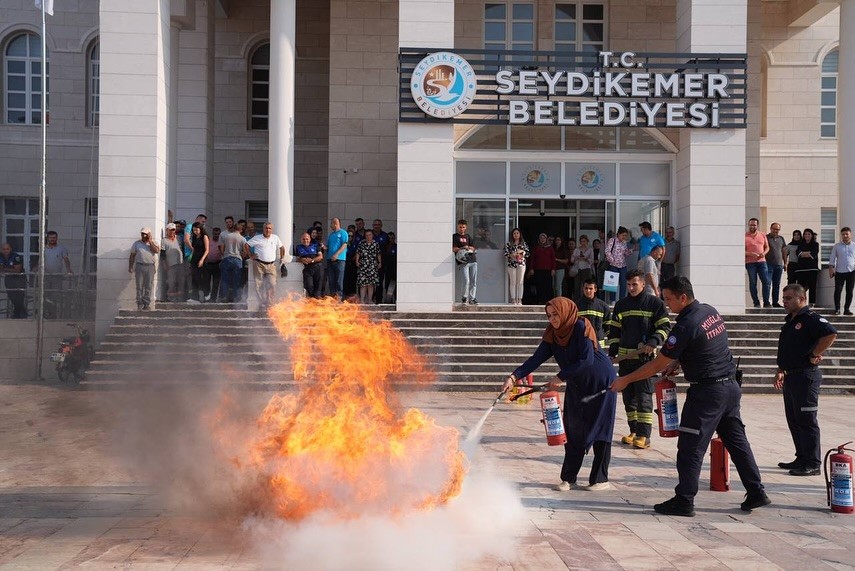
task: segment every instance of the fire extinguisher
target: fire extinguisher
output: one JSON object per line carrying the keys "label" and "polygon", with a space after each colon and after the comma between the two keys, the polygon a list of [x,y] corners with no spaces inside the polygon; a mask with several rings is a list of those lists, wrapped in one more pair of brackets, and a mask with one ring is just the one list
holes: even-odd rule
{"label": "fire extinguisher", "polygon": [[845,447],[853,442],[848,442],[826,452],[824,460],[824,475],[827,488],[827,502],[833,512],[848,514],[854,512],[853,501],[853,458],[843,452],[847,450],[855,452],[855,450]]}
{"label": "fire extinguisher", "polygon": [[711,469],[710,478],[710,490],[726,492],[730,490],[730,459],[729,454],[721,438],[717,436],[711,440],[710,457],[710,465]]}
{"label": "fire extinguisher", "polygon": [[561,406],[559,393],[554,390],[548,390],[540,395],[542,414],[542,421],[545,428],[548,445],[553,446],[564,445],[567,441],[561,413]]}
{"label": "fire extinguisher", "polygon": [[665,377],[655,384],[656,401],[659,427],[659,433],[660,437],[669,438],[678,436],[679,418],[677,398],[676,385],[670,378]]}
{"label": "fire extinguisher", "polygon": [[535,392],[531,390],[534,385],[533,374],[529,374],[524,378],[518,380],[511,390],[511,396],[510,401],[522,405],[528,404],[532,400],[531,392]]}

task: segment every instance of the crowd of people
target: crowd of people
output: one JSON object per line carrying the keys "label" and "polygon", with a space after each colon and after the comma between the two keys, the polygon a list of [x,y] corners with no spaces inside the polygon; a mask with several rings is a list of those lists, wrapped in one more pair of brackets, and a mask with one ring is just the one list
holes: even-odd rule
{"label": "crowd of people", "polygon": [[[260,311],[273,304],[277,274],[286,275],[286,247],[275,233],[272,222],[265,222],[259,235],[253,222],[226,216],[223,229],[215,226],[209,233],[206,214],[199,214],[190,226],[183,220],[173,220],[171,212],[161,242],[153,240],[150,227],[141,228],[140,237],[132,246],[129,261],[129,272],[135,275],[137,291],[136,303],[139,310],[149,310],[156,293],[152,291],[156,267],[161,268],[163,285],[158,300],[178,302],[234,302],[246,299],[249,274],[253,274]],[[363,218],[358,218],[344,231],[338,218],[332,218],[329,234],[325,236],[323,225],[318,220],[302,234],[293,251],[293,258],[303,265],[303,283],[306,297],[332,296],[367,303],[394,302],[397,261],[397,245],[394,232],[384,232],[382,220],[375,218],[371,228],[366,228]]]}

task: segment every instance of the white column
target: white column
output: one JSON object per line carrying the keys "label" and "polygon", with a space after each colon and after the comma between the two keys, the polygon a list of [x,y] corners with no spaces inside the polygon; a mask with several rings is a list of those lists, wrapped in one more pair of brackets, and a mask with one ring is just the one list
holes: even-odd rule
{"label": "white column", "polygon": [[98,241],[97,336],[102,338],[120,308],[135,307],[135,288],[133,276],[127,271],[131,243],[138,239],[141,226],[151,227],[158,241],[162,232],[166,207],[170,60],[170,0],[137,1],[133,0],[102,0],[100,4],[101,98],[99,140],[99,222]]}
{"label": "white column", "polygon": [[[451,236],[454,230],[453,155],[453,128],[451,124],[426,124],[398,123],[398,255],[397,308],[401,311],[447,311],[452,307],[454,294],[455,265],[451,249]],[[449,49],[454,47],[454,0],[399,0],[399,46]]]}
{"label": "white column", "polygon": [[275,230],[290,251],[293,240],[294,154],[295,72],[296,44],[296,0],[271,0],[270,51],[269,153],[269,217],[274,224]]}
{"label": "white column", "polygon": [[839,63],[837,93],[837,123],[839,190],[839,226],[855,226],[855,160],[855,112],[853,108],[855,104],[855,0],[840,0],[839,40]]}
{"label": "white column", "polygon": [[[743,313],[745,309],[744,237],[746,217],[746,129],[684,129],[681,134],[681,149],[678,156],[676,189],[677,226],[682,245],[681,267],[688,268],[687,276],[692,281],[697,298],[716,307],[722,313]],[[677,52],[745,53],[747,49],[747,0],[677,0]]]}
{"label": "white column", "polygon": [[175,215],[175,220],[185,218],[182,214],[177,212],[178,200],[178,128],[179,75],[179,49],[181,28],[173,21],[170,30],[169,73],[169,89],[168,93],[169,103],[168,117],[169,133],[168,147],[169,159],[167,171],[167,182],[166,197],[167,209],[171,209]]}

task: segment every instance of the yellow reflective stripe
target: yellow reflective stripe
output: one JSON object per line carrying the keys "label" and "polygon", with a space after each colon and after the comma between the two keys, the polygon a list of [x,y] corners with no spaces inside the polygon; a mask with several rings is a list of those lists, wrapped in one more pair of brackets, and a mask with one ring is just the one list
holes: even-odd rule
{"label": "yellow reflective stripe", "polygon": [[637,413],[634,411],[626,411],[626,416],[628,421],[632,422],[637,420],[636,419]]}
{"label": "yellow reflective stripe", "polygon": [[607,346],[605,340],[600,340],[600,347],[604,349],[608,347]]}
{"label": "yellow reflective stripe", "polygon": [[605,326],[609,326],[619,328],[621,328],[621,325],[619,321],[611,320],[604,323]]}
{"label": "yellow reflective stripe", "polygon": [[652,424],[654,416],[652,413],[637,412],[637,421],[643,424]]}
{"label": "yellow reflective stripe", "polygon": [[634,348],[619,347],[618,352],[619,356],[622,355],[628,354],[637,350],[638,349]]}
{"label": "yellow reflective stripe", "polygon": [[604,318],[604,313],[600,311],[590,310],[586,310],[584,311],[580,311],[579,310],[578,315],[587,317],[588,316],[595,316],[600,318]]}
{"label": "yellow reflective stripe", "polygon": [[657,329],[654,333],[655,334],[659,334],[664,340],[667,336],[667,330],[661,329]]}
{"label": "yellow reflective stripe", "polygon": [[656,321],[654,325],[658,327],[659,326],[661,325],[670,323],[670,319],[666,316]]}
{"label": "yellow reflective stripe", "polygon": [[638,310],[628,310],[618,314],[619,319],[623,319],[626,317],[637,317],[652,318],[654,314],[652,311]]}

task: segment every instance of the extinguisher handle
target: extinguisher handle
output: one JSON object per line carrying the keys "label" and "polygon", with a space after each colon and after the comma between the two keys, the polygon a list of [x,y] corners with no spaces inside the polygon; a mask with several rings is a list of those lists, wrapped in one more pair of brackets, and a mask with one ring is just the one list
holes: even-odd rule
{"label": "extinguisher handle", "polygon": [[524,396],[526,396],[536,392],[541,392],[546,390],[549,384],[545,384],[519,393],[510,397],[509,401],[514,401]]}

